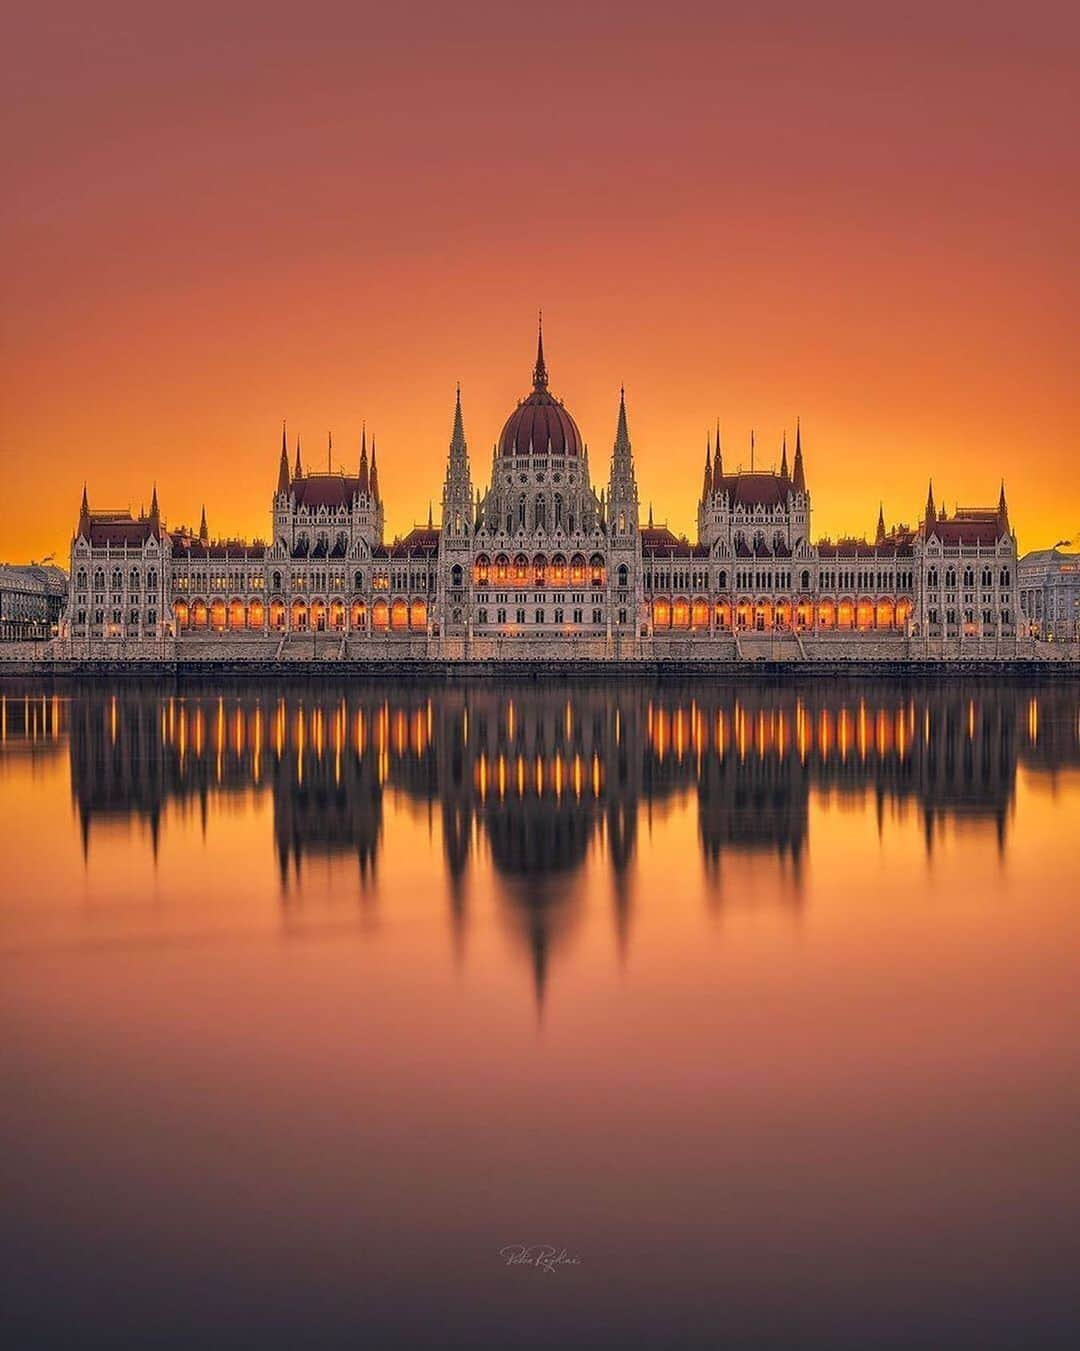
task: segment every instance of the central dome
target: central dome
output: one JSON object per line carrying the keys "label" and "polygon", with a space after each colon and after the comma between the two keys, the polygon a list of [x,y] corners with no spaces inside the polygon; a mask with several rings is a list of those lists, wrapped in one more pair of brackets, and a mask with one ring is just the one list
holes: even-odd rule
{"label": "central dome", "polygon": [[571,415],[548,391],[548,375],[544,359],[541,330],[538,339],[537,359],[533,375],[533,390],[517,407],[506,421],[496,449],[499,456],[538,455],[547,454],[577,456],[583,455],[583,443],[580,431]]}

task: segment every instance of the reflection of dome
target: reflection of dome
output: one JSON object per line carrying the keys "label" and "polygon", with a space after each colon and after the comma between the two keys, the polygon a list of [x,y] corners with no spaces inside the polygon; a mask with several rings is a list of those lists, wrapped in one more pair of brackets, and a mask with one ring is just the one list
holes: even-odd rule
{"label": "reflection of dome", "polygon": [[499,456],[543,454],[582,456],[583,443],[580,431],[571,415],[547,390],[548,377],[543,352],[541,331],[538,341],[537,359],[533,377],[534,383],[532,393],[518,405],[505,424],[499,439],[497,450]]}

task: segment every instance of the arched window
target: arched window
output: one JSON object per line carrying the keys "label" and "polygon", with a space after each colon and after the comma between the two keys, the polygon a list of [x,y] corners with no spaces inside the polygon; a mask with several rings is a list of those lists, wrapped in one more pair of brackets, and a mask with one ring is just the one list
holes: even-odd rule
{"label": "arched window", "polygon": [[573,555],[570,561],[570,579],[572,583],[579,584],[585,582],[586,572],[586,564],[584,556],[579,553]]}
{"label": "arched window", "polygon": [[485,586],[488,584],[490,572],[490,562],[487,554],[482,554],[477,556],[474,567],[474,579],[478,585]]}
{"label": "arched window", "polygon": [[801,588],[804,592],[809,590],[811,585],[811,575],[809,569],[804,569],[801,573]]}
{"label": "arched window", "polygon": [[457,590],[463,586],[463,570],[461,565],[455,564],[451,570],[451,587]]}
{"label": "arched window", "polygon": [[517,518],[517,522],[520,529],[524,529],[526,518],[526,499],[524,494],[519,495]]}
{"label": "arched window", "polygon": [[563,500],[562,495],[557,493],[554,498],[554,526],[556,530],[561,529],[563,524]]}
{"label": "arched window", "polygon": [[282,575],[280,571],[275,570],[272,574],[272,590],[279,591],[282,589]]}
{"label": "arched window", "polygon": [[87,577],[85,569],[79,568],[76,574],[76,583],[77,589],[82,590],[86,589]]}
{"label": "arched window", "polygon": [[146,582],[148,590],[156,590],[158,583],[158,579],[156,569],[152,568],[148,570]]}
{"label": "arched window", "polygon": [[1000,586],[1007,589],[1010,585],[1011,576],[1010,569],[1006,568],[1002,568],[1000,575]]}
{"label": "arched window", "polygon": [[964,569],[963,578],[963,586],[969,588],[974,585],[974,570],[969,566]]}
{"label": "arched window", "polygon": [[945,585],[947,589],[954,589],[956,585],[956,574],[955,569],[951,568],[946,570],[945,579]]}
{"label": "arched window", "polygon": [[620,589],[624,589],[628,588],[629,572],[628,566],[624,563],[619,565],[617,572],[617,584]]}
{"label": "arched window", "polygon": [[546,530],[546,500],[541,496],[536,499],[535,508],[535,528],[538,530]]}
{"label": "arched window", "polygon": [[363,590],[363,572],[359,569],[355,571],[354,578],[354,590]]}
{"label": "arched window", "polygon": [[938,584],[938,574],[936,568],[931,568],[928,573],[928,586],[931,588],[937,588]]}
{"label": "arched window", "polygon": [[728,585],[727,571],[722,569],[718,574],[717,587],[721,590],[726,590]]}
{"label": "arched window", "polygon": [[122,589],[123,585],[122,571],[118,568],[114,568],[112,576],[112,585],[114,590],[118,590]]}
{"label": "arched window", "polygon": [[593,554],[590,559],[590,579],[592,587],[598,587],[603,585],[605,580],[605,570],[603,557],[599,554]]}
{"label": "arched window", "polygon": [[139,590],[140,575],[137,568],[133,568],[130,573],[129,580],[129,588],[134,591]]}
{"label": "arched window", "polygon": [[513,577],[514,581],[519,585],[525,585],[527,581],[529,565],[528,558],[523,554],[519,554],[514,558]]}
{"label": "arched window", "polygon": [[981,583],[984,588],[989,588],[993,586],[992,577],[992,570],[988,567],[984,567],[982,571],[982,576]]}

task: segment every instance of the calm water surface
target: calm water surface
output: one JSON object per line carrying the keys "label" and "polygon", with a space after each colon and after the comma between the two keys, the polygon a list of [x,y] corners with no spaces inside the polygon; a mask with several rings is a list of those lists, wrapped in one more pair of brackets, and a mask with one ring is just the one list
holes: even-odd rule
{"label": "calm water surface", "polygon": [[[717,682],[400,685],[315,683],[13,685],[0,688],[0,1009],[0,1280],[10,1344],[242,1346],[1044,1346],[1080,1340],[1080,685]],[[506,1261],[513,1245],[549,1245],[569,1258],[551,1271]]]}

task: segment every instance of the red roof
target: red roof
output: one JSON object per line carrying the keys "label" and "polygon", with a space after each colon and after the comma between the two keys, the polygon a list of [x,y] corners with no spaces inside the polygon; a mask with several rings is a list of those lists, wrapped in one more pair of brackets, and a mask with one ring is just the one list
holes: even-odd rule
{"label": "red roof", "polygon": [[583,443],[580,431],[570,413],[546,389],[538,388],[519,404],[505,424],[499,439],[497,453],[502,456],[551,453],[558,455],[582,456]]}
{"label": "red roof", "polygon": [[1009,533],[1007,517],[1000,508],[987,507],[981,508],[958,508],[951,519],[923,521],[919,530],[925,540],[935,537],[945,546],[966,546],[970,545],[995,546],[1001,538]]}
{"label": "red roof", "polygon": [[290,486],[297,503],[313,510],[323,507],[336,510],[340,507],[350,505],[358,491],[359,481],[357,477],[338,474],[311,474],[305,477],[294,478]]}
{"label": "red roof", "polygon": [[643,554],[655,557],[707,557],[709,553],[707,546],[701,545],[691,545],[687,539],[676,537],[668,527],[645,527],[641,532]]}
{"label": "red roof", "polygon": [[91,513],[89,518],[88,539],[92,547],[140,548],[157,533],[155,526],[149,519],[135,519],[127,512]]}
{"label": "red roof", "polygon": [[428,555],[438,554],[440,531],[436,528],[416,527],[402,539],[395,541],[389,550],[389,556],[393,558],[412,556],[417,554]]}
{"label": "red roof", "polygon": [[790,480],[773,473],[739,473],[714,478],[714,491],[728,494],[731,505],[754,506],[776,506],[784,503],[791,489]]}

